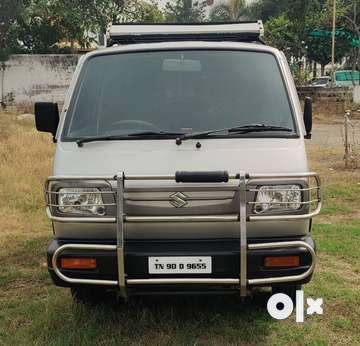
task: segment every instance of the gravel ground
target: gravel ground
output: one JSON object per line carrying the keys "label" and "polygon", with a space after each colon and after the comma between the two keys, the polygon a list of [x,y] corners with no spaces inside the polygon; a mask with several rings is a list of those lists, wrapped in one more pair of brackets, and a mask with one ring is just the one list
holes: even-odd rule
{"label": "gravel ground", "polygon": [[[337,147],[343,145],[343,124],[314,124],[313,131],[313,135],[312,139],[313,143],[321,146],[332,147]],[[360,120],[353,120],[352,123],[355,127],[357,136],[360,140]]]}

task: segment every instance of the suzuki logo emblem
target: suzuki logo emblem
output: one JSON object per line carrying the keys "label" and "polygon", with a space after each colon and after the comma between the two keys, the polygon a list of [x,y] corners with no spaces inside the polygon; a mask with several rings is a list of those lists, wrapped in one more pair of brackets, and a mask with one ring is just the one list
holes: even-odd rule
{"label": "suzuki logo emblem", "polygon": [[173,206],[177,208],[181,208],[187,205],[188,203],[187,198],[188,200],[188,196],[184,195],[186,194],[180,192],[176,192],[170,196],[170,200],[169,201]]}

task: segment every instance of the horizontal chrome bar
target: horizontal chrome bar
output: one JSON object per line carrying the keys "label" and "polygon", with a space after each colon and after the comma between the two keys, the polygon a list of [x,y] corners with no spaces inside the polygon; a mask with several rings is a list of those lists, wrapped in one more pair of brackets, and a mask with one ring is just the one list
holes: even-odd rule
{"label": "horizontal chrome bar", "polygon": [[258,174],[249,174],[249,180],[269,179],[296,178],[304,178],[317,177],[318,175],[317,173],[313,172],[308,172],[304,173],[278,173]]}
{"label": "horizontal chrome bar", "polygon": [[[68,180],[116,180],[116,176],[72,176],[68,175],[70,176],[50,176],[47,181]],[[125,175],[123,179],[127,180],[175,180],[175,175]],[[236,180],[238,179],[238,175],[236,174],[230,174],[229,177],[230,180]]]}
{"label": "horizontal chrome bar", "polygon": [[[125,175],[125,180],[175,180],[175,175]],[[229,176],[229,180],[236,180],[238,179],[238,175],[236,174],[230,174]]]}
{"label": "horizontal chrome bar", "polygon": [[175,180],[175,175],[126,175],[125,178],[125,180],[164,180]]}
{"label": "horizontal chrome bar", "polygon": [[319,203],[319,204],[315,211],[306,214],[286,215],[278,215],[254,216],[250,216],[248,217],[248,221],[285,221],[300,220],[309,219],[316,216],[320,213],[321,207],[321,203]]}
{"label": "horizontal chrome bar", "polygon": [[50,176],[48,179],[48,181],[70,180],[113,180],[114,182],[115,178],[114,176],[72,176],[68,175],[70,176]]}
{"label": "horizontal chrome bar", "polygon": [[225,279],[203,278],[177,278],[179,279],[173,278],[161,278],[157,279],[127,279],[126,282],[130,285],[150,285],[173,284],[199,284],[220,285],[238,285],[241,281],[238,279]]}
{"label": "horizontal chrome bar", "polygon": [[302,202],[264,202],[266,203],[258,202],[247,202],[247,204],[254,205],[268,204],[269,205],[280,205],[295,204],[306,205],[314,203],[317,203],[321,201],[317,199],[318,200],[313,200]]}
{"label": "horizontal chrome bar", "polygon": [[[51,191],[49,190],[44,192],[47,194],[52,195],[60,195],[58,194],[65,195],[75,195],[80,193],[78,192],[67,192]],[[93,195],[92,194],[96,195],[109,194],[115,195],[116,193],[116,191],[99,191],[97,192],[86,192],[84,193]]]}
{"label": "horizontal chrome bar", "polygon": [[290,241],[288,242],[279,242],[269,243],[249,244],[248,246],[249,250],[257,250],[285,248],[304,248],[310,253],[312,258],[312,262],[310,267],[307,271],[303,273],[298,275],[279,277],[252,279],[248,280],[248,285],[263,285],[268,284],[283,283],[300,281],[305,279],[312,274],[315,268],[316,262],[316,257],[315,250],[308,244],[304,242],[300,241]]}
{"label": "horizontal chrome bar", "polygon": [[88,204],[84,205],[74,204],[66,204],[62,205],[49,203],[46,205],[50,207],[62,208],[71,207],[84,208],[98,206],[98,207],[109,206],[114,206],[118,205],[115,203],[103,204]]}
{"label": "horizontal chrome bar", "polygon": [[78,244],[66,244],[61,246],[54,252],[52,260],[52,266],[54,271],[59,278],[64,281],[69,283],[76,284],[104,285],[111,286],[117,286],[119,281],[108,280],[86,279],[81,279],[71,278],[63,274],[58,267],[58,259],[60,255],[63,251],[71,249],[76,250],[91,250],[112,251],[116,251],[116,245],[100,245]]}
{"label": "horizontal chrome bar", "polygon": [[162,192],[175,193],[181,190],[181,192],[210,192],[215,191],[220,192],[218,191],[225,192],[234,192],[238,191],[238,185],[230,183],[224,184],[222,182],[220,186],[219,183],[208,185],[210,184],[195,185],[197,184],[188,185],[190,184],[182,184],[180,190],[180,187],[176,185],[167,185],[155,186],[151,185],[145,186],[146,185],[138,186],[125,186],[124,191],[126,193],[134,193],[155,192],[155,193]]}
{"label": "horizontal chrome bar", "polygon": [[47,215],[49,219],[56,222],[65,223],[115,223],[116,221],[116,217],[68,217],[56,216],[52,215],[49,207],[47,207],[46,210]]}
{"label": "horizontal chrome bar", "polygon": [[[271,191],[281,192],[296,191],[306,192],[311,191],[318,190],[319,188],[317,185],[316,187],[312,187],[299,189],[293,190],[295,189],[275,189],[269,190]],[[251,192],[261,192],[265,190],[257,189],[249,189],[246,191]],[[266,192],[270,191],[268,190],[266,190]],[[266,186],[265,184],[264,186]]]}
{"label": "horizontal chrome bar", "polygon": [[[147,198],[143,197],[125,197],[124,200],[134,202],[145,202],[162,201],[167,202],[173,200],[169,197],[151,197]],[[187,197],[186,200],[189,201],[218,201],[233,200],[234,196],[230,197],[226,196],[220,196],[218,197],[214,196],[211,196],[207,197]]]}
{"label": "horizontal chrome bar", "polygon": [[[312,172],[306,172],[302,173],[280,173],[258,174],[249,174],[248,176],[250,180],[255,179],[266,179],[297,178],[316,177],[318,173]],[[50,176],[47,181],[68,180],[116,180],[116,176],[73,176],[67,175],[69,176]],[[125,175],[125,180],[175,180],[175,175]],[[238,174],[230,174],[229,177],[230,180],[238,180]]]}
{"label": "horizontal chrome bar", "polygon": [[185,216],[180,215],[178,216],[125,216],[125,221],[134,223],[151,222],[236,222],[240,219],[238,215],[234,214],[235,215],[211,215],[189,216]]}

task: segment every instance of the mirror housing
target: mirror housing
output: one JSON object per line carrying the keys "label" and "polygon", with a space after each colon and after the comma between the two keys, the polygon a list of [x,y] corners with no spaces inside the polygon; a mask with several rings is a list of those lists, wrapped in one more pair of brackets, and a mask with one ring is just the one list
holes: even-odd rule
{"label": "mirror housing", "polygon": [[36,102],[35,105],[35,122],[37,130],[41,132],[48,132],[52,134],[54,139],[56,134],[59,122],[59,117],[58,104],[50,102]]}
{"label": "mirror housing", "polygon": [[312,100],[310,97],[306,97],[305,100],[304,108],[304,112],[303,116],[305,127],[306,132],[305,139],[311,139],[312,137],[312,122],[313,118],[312,107]]}

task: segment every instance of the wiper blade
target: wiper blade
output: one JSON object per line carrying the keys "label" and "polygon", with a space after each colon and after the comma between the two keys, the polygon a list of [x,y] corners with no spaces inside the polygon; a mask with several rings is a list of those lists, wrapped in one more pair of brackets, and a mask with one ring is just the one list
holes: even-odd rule
{"label": "wiper blade", "polygon": [[182,132],[176,132],[158,131],[146,131],[142,132],[138,132],[129,134],[126,135],[130,137],[137,136],[158,136],[156,135],[163,136],[175,136],[184,135],[184,133]]}
{"label": "wiper blade", "polygon": [[82,147],[84,143],[86,143],[98,141],[111,141],[122,140],[134,137],[151,136],[176,136],[183,135],[183,133],[168,132],[162,131],[156,132],[158,131],[145,131],[141,132],[137,132],[123,135],[114,135],[102,136],[86,137],[78,139],[76,142],[79,147]]}
{"label": "wiper blade", "polygon": [[293,129],[285,127],[276,126],[261,124],[251,124],[247,125],[215,130],[211,130],[207,131],[191,133],[178,138],[177,142],[183,141],[189,139],[194,139],[208,136],[214,134],[225,132],[228,134],[233,133],[240,133],[244,134],[254,132],[278,131],[285,132],[293,132]]}
{"label": "wiper blade", "polygon": [[269,125],[261,124],[255,124],[251,125],[248,125],[244,126],[236,127],[229,129],[228,130],[229,133],[240,132],[260,132],[265,131],[263,132],[270,131],[290,132],[293,132],[293,129],[285,127]]}

